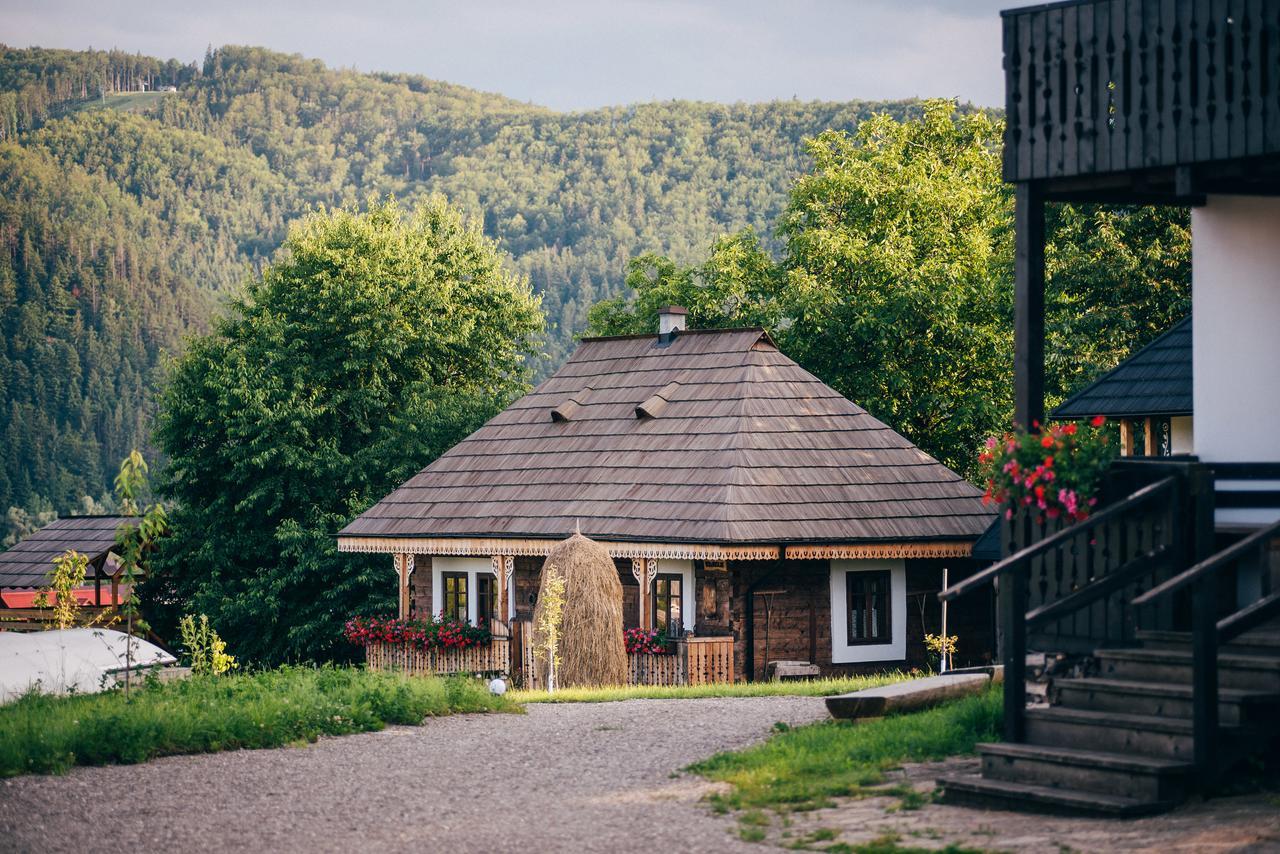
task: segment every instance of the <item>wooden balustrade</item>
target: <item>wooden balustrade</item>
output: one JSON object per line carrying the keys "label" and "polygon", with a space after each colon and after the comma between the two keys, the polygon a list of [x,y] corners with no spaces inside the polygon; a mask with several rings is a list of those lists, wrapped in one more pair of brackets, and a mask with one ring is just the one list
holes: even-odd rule
{"label": "wooden balustrade", "polygon": [[1184,165],[1280,153],[1280,5],[1258,0],[1088,0],[1009,10],[1003,13],[1003,40],[1006,95],[1005,180],[1015,182]]}

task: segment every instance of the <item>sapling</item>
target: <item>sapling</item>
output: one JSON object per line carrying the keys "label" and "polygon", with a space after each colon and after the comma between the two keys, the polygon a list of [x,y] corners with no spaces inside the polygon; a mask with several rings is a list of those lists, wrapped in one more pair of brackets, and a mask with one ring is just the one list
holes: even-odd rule
{"label": "sapling", "polygon": [[[139,616],[133,590],[144,560],[159,538],[167,529],[167,517],[161,505],[153,503],[142,514],[139,522],[125,521],[116,529],[116,549],[121,569],[121,577],[129,592],[126,598],[119,604],[121,613],[126,618],[126,647],[125,696],[130,695],[135,626],[144,631],[149,628]],[[126,516],[137,516],[140,512],[139,500],[146,490],[148,466],[141,455],[135,448],[122,463],[115,482],[121,513]]]}
{"label": "sapling", "polygon": [[540,611],[536,628],[535,653],[545,657],[547,664],[547,691],[550,695],[556,691],[556,670],[559,658],[559,643],[563,614],[565,586],[565,579],[554,564],[548,564],[545,569],[541,594]]}

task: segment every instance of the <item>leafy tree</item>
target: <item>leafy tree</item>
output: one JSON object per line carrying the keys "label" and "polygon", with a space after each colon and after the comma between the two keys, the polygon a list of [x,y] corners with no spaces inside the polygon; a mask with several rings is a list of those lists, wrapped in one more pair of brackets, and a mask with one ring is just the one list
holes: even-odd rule
{"label": "leafy tree", "polygon": [[120,611],[126,619],[126,649],[125,694],[129,695],[133,668],[134,632],[150,630],[149,624],[140,618],[137,589],[139,580],[148,566],[150,557],[160,539],[168,531],[168,518],[162,505],[153,502],[143,512],[141,505],[150,491],[147,464],[139,451],[135,449],[122,461],[115,483],[121,513],[128,518],[119,525],[115,533],[115,551],[119,558],[121,580],[130,592],[120,605]]}
{"label": "leafy tree", "polygon": [[470,432],[524,388],[543,316],[526,280],[508,270],[496,245],[438,197],[408,213],[393,201],[372,203],[365,213],[352,208],[315,211],[293,229],[277,257],[208,336],[195,340],[175,366],[161,402],[158,438],[169,459],[163,488],[176,502],[172,535],[164,540],[149,601],[157,619],[171,632],[182,612],[206,613],[241,657],[260,662],[328,658],[347,616],[390,606],[389,561],[337,554],[333,535],[350,519]]}
{"label": "leafy tree", "polygon": [[[1002,123],[983,114],[958,114],[954,103],[932,100],[918,120],[900,121],[886,114],[862,123],[854,135],[825,131],[807,144],[814,167],[796,182],[776,230],[783,246],[776,262],[751,231],[719,239],[704,263],[688,268],[660,255],[642,255],[629,266],[629,294],[599,303],[590,311],[589,333],[624,334],[654,330],[657,307],[670,302],[687,306],[693,326],[761,325],[773,332],[781,347],[811,371],[954,469],[973,477],[978,442],[1008,424],[1012,406],[1012,198],[998,170]],[[1189,310],[1189,232],[1185,210],[1055,206],[1049,219],[1047,307],[1049,395],[1051,403],[1100,374]]]}

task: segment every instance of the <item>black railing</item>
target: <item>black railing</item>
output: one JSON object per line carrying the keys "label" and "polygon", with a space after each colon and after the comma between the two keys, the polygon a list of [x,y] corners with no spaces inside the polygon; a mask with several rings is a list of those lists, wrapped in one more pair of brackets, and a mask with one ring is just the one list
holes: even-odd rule
{"label": "black railing", "polygon": [[[1136,622],[1133,609],[1126,607],[1136,591],[1153,588],[1171,569],[1186,565],[1187,536],[1181,520],[1191,478],[1172,473],[1107,506],[1089,518],[1021,548],[993,566],[941,592],[940,598],[948,601],[997,581],[1002,663],[1004,667],[1004,738],[1012,742],[1024,741],[1026,692],[1025,666],[1029,631],[1044,632],[1056,649],[1068,638],[1085,643],[1087,652],[1098,646],[1132,640]],[[1057,624],[1056,638],[1045,630]]]}
{"label": "black railing", "polygon": [[[1218,647],[1280,614],[1280,592],[1271,591],[1269,564],[1273,541],[1280,536],[1280,522],[1265,527],[1137,597],[1133,603],[1140,607],[1166,602],[1177,592],[1190,589],[1192,604],[1191,648],[1192,656],[1192,723],[1194,761],[1202,777],[1211,781],[1217,776],[1219,687],[1218,682]],[[1230,568],[1240,568],[1250,564],[1261,580],[1261,595],[1256,601],[1222,619],[1218,618],[1220,573]]]}
{"label": "black railing", "polygon": [[1280,3],[1264,0],[1081,0],[1004,11],[1003,33],[1007,123],[1003,177],[1012,182],[1175,166],[1280,153]]}

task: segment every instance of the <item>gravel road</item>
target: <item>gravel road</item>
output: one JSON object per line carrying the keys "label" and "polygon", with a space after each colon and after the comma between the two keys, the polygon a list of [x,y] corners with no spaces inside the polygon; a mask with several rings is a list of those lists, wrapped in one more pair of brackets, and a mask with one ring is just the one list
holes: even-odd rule
{"label": "gravel road", "polygon": [[733,820],[715,816],[699,801],[711,788],[703,779],[677,773],[692,761],[763,739],[775,722],[804,723],[827,716],[820,698],[767,697],[687,700],[643,700],[595,704],[529,705],[527,715],[463,715],[429,721],[424,725],[330,739],[305,747],[164,758],[141,765],[76,769],[62,777],[30,776],[0,781],[0,850],[33,852],[216,851],[543,852],[761,851],[736,839]]}

